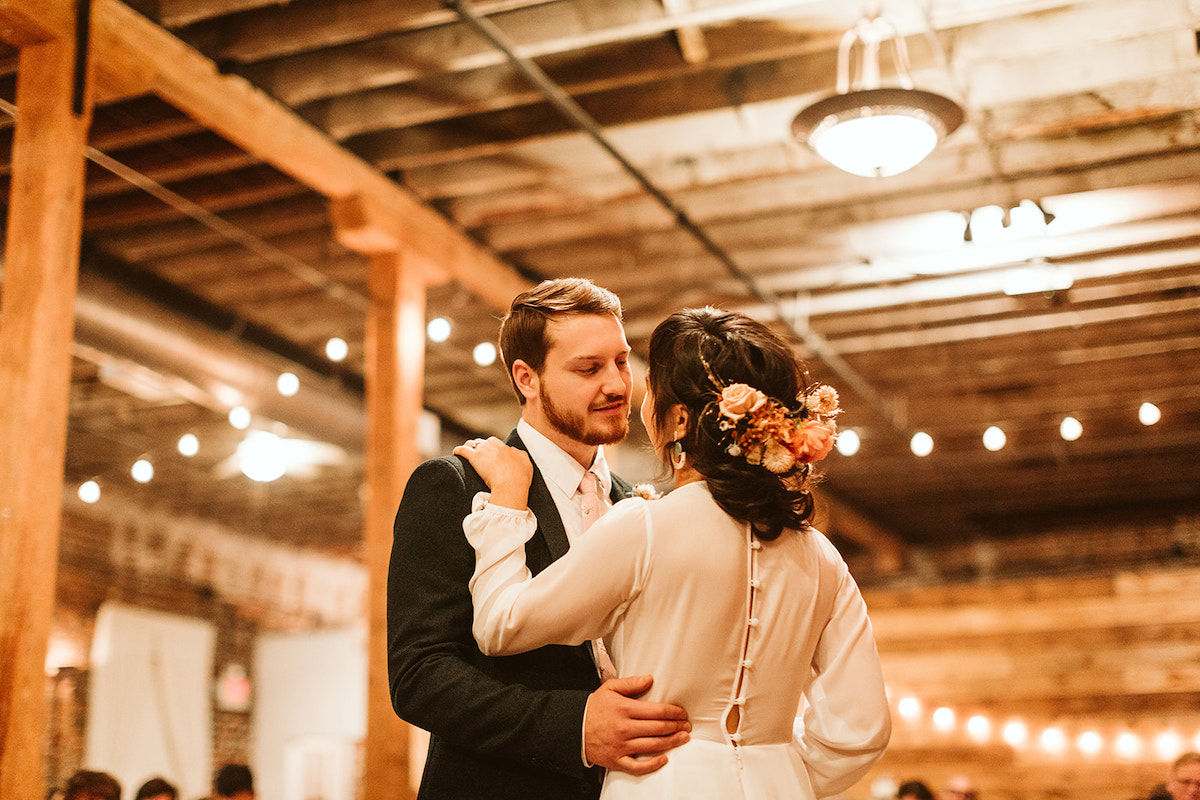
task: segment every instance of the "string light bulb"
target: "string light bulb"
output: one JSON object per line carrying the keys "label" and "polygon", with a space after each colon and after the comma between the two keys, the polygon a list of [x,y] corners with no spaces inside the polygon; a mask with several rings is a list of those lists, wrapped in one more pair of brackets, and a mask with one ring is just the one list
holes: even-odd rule
{"label": "string light bulb", "polygon": [[933,438],[927,433],[923,431],[919,431],[912,436],[910,443],[910,448],[913,453],[919,457],[926,457],[933,451]]}
{"label": "string light bulb", "polygon": [[966,727],[967,731],[971,738],[981,743],[986,741],[990,738],[991,732],[991,722],[987,717],[977,714],[972,716],[967,720]]}
{"label": "string light bulb", "polygon": [[1020,749],[1026,745],[1028,740],[1028,728],[1021,720],[1009,720],[1004,726],[1002,730],[1002,738],[1004,742],[1012,747]]}
{"label": "string light bulb", "polygon": [[982,441],[986,449],[992,452],[996,452],[1004,448],[1007,440],[1004,431],[999,427],[994,425],[986,429],[982,437]]}
{"label": "string light bulb", "polygon": [[86,503],[91,504],[98,502],[101,496],[101,489],[98,483],[94,480],[88,480],[81,484],[78,489],[78,496],[80,500]]}
{"label": "string light bulb", "polygon": [[1097,731],[1093,730],[1088,730],[1081,733],[1077,738],[1076,745],[1080,752],[1089,757],[1096,757],[1103,749],[1104,743],[1103,739]]}
{"label": "string light bulb", "polygon": [[186,433],[181,436],[177,443],[177,448],[178,452],[186,457],[191,457],[196,455],[199,450],[199,441],[197,436],[192,433]]}
{"label": "string light bulb", "polygon": [[921,710],[921,703],[916,697],[910,696],[906,696],[899,701],[897,709],[900,716],[910,721],[915,721],[920,714]]}
{"label": "string light bulb", "polygon": [[954,728],[956,717],[954,710],[948,707],[943,706],[936,709],[933,714],[933,721],[934,725],[939,731],[948,732]]}
{"label": "string light bulb", "polygon": [[1082,424],[1074,416],[1065,416],[1060,424],[1060,435],[1064,441],[1075,441],[1079,439],[1082,434]]}

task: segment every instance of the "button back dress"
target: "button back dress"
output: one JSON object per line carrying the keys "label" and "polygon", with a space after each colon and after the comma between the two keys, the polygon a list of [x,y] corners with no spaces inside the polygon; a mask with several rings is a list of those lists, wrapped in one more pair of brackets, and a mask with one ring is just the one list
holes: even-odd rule
{"label": "button back dress", "polygon": [[840,554],[817,530],[787,531],[775,541],[761,541],[717,506],[703,481],[680,486],[661,500],[623,499],[560,558],[532,579],[524,561],[524,545],[537,528],[533,513],[488,505],[486,492],[475,497],[475,511],[464,520],[464,531],[476,551],[476,570],[471,582],[476,640],[488,655],[514,654],[552,643],[575,644],[602,636],[620,676],[653,674],[655,684],[643,699],[680,704],[693,725],[690,742],[669,752],[668,766],[643,778],[609,771],[602,794],[603,800],[753,800],[808,799],[836,794],[859,780],[882,755],[890,734],[890,718],[877,651],[864,601]]}

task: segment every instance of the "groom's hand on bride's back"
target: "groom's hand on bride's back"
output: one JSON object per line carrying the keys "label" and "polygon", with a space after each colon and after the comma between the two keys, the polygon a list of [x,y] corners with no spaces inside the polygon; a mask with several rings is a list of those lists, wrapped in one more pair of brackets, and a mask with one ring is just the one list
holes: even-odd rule
{"label": "groom's hand on bride's back", "polygon": [[656,771],[667,763],[666,751],[688,741],[691,725],[683,708],[673,704],[645,701],[636,698],[648,690],[653,682],[651,675],[609,679],[588,698],[584,730],[585,755],[589,763],[635,775],[644,775]]}

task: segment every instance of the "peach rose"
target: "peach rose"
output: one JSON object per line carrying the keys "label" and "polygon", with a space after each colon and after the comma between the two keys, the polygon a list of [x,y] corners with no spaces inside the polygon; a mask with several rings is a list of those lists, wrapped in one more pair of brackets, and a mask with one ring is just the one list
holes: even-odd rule
{"label": "peach rose", "polygon": [[766,401],[766,397],[760,391],[742,383],[728,385],[722,390],[719,409],[721,415],[733,421],[738,421],[748,413],[752,413],[760,408]]}
{"label": "peach rose", "polygon": [[835,436],[832,429],[821,423],[811,420],[806,420],[793,434],[791,445],[793,450],[801,461],[808,463],[818,461],[825,458],[833,448],[835,440]]}

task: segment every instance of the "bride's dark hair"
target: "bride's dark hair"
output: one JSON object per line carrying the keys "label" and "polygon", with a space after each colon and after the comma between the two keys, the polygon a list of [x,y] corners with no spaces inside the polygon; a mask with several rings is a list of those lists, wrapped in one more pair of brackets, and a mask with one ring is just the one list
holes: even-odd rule
{"label": "bride's dark hair", "polygon": [[[782,475],[727,452],[728,439],[718,427],[717,403],[722,386],[743,382],[794,410],[807,385],[807,372],[786,341],[763,324],[743,314],[707,307],[677,311],[657,326],[649,340],[648,381],[653,400],[651,412],[655,428],[664,430],[673,405],[682,404],[688,409],[688,432],[680,439],[689,464],[704,477],[715,503],[736,519],[750,523],[757,537],[771,541],[787,529],[805,529],[813,517],[813,500],[807,485],[811,466],[800,462]],[[664,442],[658,456],[666,461],[672,442]]]}

